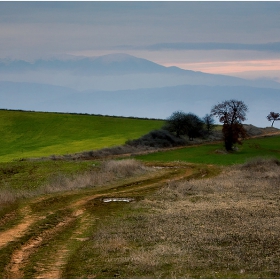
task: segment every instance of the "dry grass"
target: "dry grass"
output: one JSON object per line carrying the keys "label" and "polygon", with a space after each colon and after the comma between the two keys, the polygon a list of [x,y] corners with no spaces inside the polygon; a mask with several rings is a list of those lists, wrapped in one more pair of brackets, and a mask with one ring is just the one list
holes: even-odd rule
{"label": "dry grass", "polygon": [[40,186],[35,190],[14,190],[6,186],[0,190],[0,203],[1,205],[12,203],[19,199],[33,197],[38,196],[43,194],[59,192],[73,190],[82,188],[89,187],[101,186],[114,181],[121,178],[124,178],[143,173],[147,171],[147,168],[139,162],[135,160],[131,159],[127,159],[123,160],[114,160],[104,161],[99,169],[95,169],[79,174],[70,177],[64,174],[60,174],[55,176],[51,178],[47,184]]}
{"label": "dry grass", "polygon": [[71,190],[88,187],[100,186],[113,181],[120,178],[124,178],[145,172],[148,169],[139,162],[132,159],[126,159],[124,160],[111,160],[103,162],[101,166],[100,170],[96,171],[96,170],[77,175],[73,178],[69,178],[64,176],[57,176],[47,185],[43,187],[46,193],[60,191]]}
{"label": "dry grass", "polygon": [[[202,180],[192,180],[184,182],[171,182],[152,196],[138,203],[131,204],[131,212],[123,217],[115,217],[107,224],[101,224],[99,230],[93,235],[92,242],[85,250],[94,250],[99,258],[93,260],[92,267],[93,273],[98,278],[107,277],[136,278],[265,278],[280,278],[280,164],[278,160],[266,160],[258,159],[243,165],[227,168],[223,173],[216,177]],[[117,271],[116,275],[111,273]]]}

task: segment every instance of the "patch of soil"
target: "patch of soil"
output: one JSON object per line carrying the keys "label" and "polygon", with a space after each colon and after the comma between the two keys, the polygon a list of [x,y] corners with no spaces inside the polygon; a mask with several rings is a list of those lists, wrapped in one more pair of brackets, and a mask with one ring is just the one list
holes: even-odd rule
{"label": "patch of soil", "polygon": [[0,248],[4,247],[6,245],[10,242],[16,240],[16,239],[21,237],[31,225],[32,224],[33,224],[36,219],[36,217],[30,214],[31,212],[29,207],[27,206],[21,210],[21,214],[25,217],[24,218],[22,222],[14,226],[13,227],[2,232],[0,232]]}
{"label": "patch of soil", "polygon": [[17,211],[13,211],[13,212],[8,213],[3,216],[0,220],[0,227],[4,225],[10,221],[16,218],[17,213],[15,212]]}

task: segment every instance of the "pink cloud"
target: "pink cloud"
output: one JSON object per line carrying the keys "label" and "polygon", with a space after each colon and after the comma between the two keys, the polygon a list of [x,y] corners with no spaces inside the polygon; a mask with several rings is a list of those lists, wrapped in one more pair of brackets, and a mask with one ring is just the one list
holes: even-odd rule
{"label": "pink cloud", "polygon": [[165,63],[164,66],[174,66],[174,65],[183,69],[198,71],[215,74],[231,74],[252,71],[256,72],[257,71],[263,72],[266,71],[280,71],[280,59],[276,60],[259,60],[237,61],[216,61],[208,62],[186,63]]}

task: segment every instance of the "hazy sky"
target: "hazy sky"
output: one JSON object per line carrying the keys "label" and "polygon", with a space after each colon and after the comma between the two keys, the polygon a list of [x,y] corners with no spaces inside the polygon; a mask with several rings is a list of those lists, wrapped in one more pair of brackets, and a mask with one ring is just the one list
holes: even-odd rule
{"label": "hazy sky", "polygon": [[117,52],[126,53],[151,60],[167,66],[174,65],[187,69],[212,73],[219,73],[247,77],[267,77],[280,81],[280,2],[187,2],[0,2],[0,58],[33,59],[69,55],[94,56]]}

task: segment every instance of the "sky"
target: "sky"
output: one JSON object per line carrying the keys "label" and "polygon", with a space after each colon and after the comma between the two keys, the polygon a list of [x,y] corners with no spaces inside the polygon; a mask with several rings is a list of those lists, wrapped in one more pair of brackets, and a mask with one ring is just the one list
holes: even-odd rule
{"label": "sky", "polygon": [[276,1],[268,2],[251,1],[247,2],[239,1],[235,2],[225,1],[212,2],[188,1],[169,2],[163,1],[149,2],[119,1],[105,2],[6,2],[0,1],[0,59],[14,59],[33,60],[43,58],[78,56],[97,56],[112,53],[125,53],[150,60],[166,66],[176,66],[185,69],[210,73],[229,75],[253,79],[258,78],[268,78],[280,82],[280,2]]}

